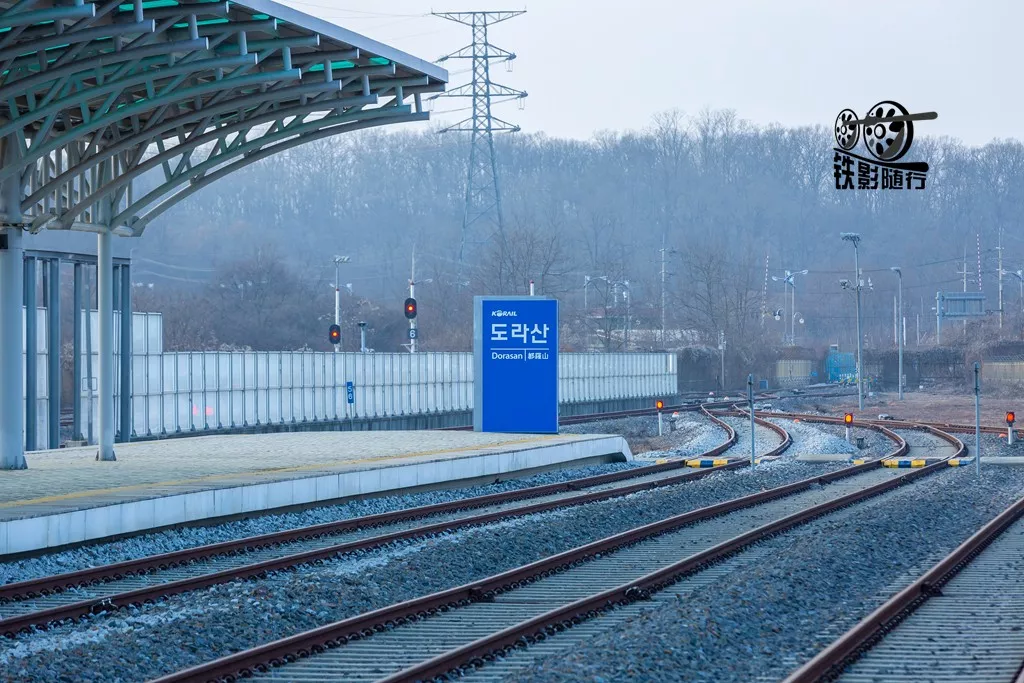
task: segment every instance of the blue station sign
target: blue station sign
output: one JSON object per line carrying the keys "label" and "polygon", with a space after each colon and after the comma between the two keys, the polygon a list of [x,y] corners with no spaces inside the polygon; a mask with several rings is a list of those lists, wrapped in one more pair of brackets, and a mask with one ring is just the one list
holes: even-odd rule
{"label": "blue station sign", "polygon": [[558,433],[558,301],[541,297],[478,297],[474,298],[474,398],[474,430],[483,432]]}

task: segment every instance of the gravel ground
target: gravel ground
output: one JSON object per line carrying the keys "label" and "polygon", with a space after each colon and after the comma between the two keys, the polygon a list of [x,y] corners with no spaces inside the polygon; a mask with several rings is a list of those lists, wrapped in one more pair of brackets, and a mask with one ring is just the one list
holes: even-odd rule
{"label": "gravel ground", "polygon": [[634,494],[627,497],[466,530],[423,541],[397,543],[389,548],[351,554],[326,564],[277,573],[265,579],[216,586],[140,609],[134,608],[81,623],[26,635],[0,644],[0,664],[6,681],[137,681],[152,678],[229,653],[422,594],[462,584],[648,522],[818,474],[834,466],[777,461],[759,466],[756,471],[720,472],[687,484]]}
{"label": "gravel ground", "polygon": [[782,456],[792,458],[808,455],[833,454],[846,454],[862,457],[879,457],[893,451],[896,445],[881,433],[868,429],[852,429],[852,438],[865,437],[865,449],[859,449],[845,440],[845,427],[835,425],[821,424],[785,419],[769,419],[774,423],[789,431],[794,442]]}
{"label": "gravel ground", "polygon": [[1024,469],[991,466],[979,482],[971,471],[950,469],[895,492],[858,505],[763,542],[768,549],[755,566],[748,565],[714,584],[681,596],[592,639],[568,652],[545,660],[508,680],[554,681],[713,681],[717,683],[779,680],[875,608],[885,597],[910,581],[1024,493]]}
{"label": "gravel ground", "polygon": [[[1016,440],[1012,446],[1007,445],[1005,437],[999,437],[993,434],[982,434],[981,438],[982,460],[983,464],[985,458],[991,456],[1010,457],[1008,456],[1024,457],[1024,442]],[[969,449],[969,455],[973,455],[975,444],[974,434],[958,434],[957,436],[962,439]]]}
{"label": "gravel ground", "polygon": [[553,483],[642,466],[646,463],[613,463],[602,465],[553,471],[491,485],[358,500],[331,506],[281,514],[261,516],[213,526],[183,527],[106,543],[87,546],[0,564],[0,585],[45,576],[230,540],[312,525],[494,493]]}

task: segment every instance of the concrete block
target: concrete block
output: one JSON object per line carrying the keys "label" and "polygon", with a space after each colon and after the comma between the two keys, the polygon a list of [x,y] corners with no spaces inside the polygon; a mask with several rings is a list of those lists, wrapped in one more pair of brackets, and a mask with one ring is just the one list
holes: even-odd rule
{"label": "concrete block", "polygon": [[216,507],[215,492],[212,490],[184,494],[184,516],[183,521],[191,521],[212,518],[215,514]]}
{"label": "concrete block", "polygon": [[267,509],[268,495],[268,487],[265,483],[241,487],[242,499],[241,512],[249,512],[263,510]]}
{"label": "concrete block", "polygon": [[[418,471],[429,469],[423,465],[407,465],[394,468],[398,475],[398,488],[409,488],[417,486]],[[431,467],[430,469],[435,469]]]}
{"label": "concrete block", "polygon": [[[66,543],[65,539],[70,536],[71,524],[71,515],[67,513],[63,513],[44,518],[47,520],[47,537],[46,542],[47,546],[54,546]],[[4,552],[0,544],[0,555]],[[0,534],[4,533],[0,530]]]}
{"label": "concrete block", "polygon": [[175,495],[158,499],[154,511],[154,527],[158,527],[167,526],[180,523],[186,519],[186,506],[185,501],[186,495]]}
{"label": "concrete block", "polygon": [[214,491],[214,512],[215,516],[225,516],[239,513],[242,509],[242,500],[243,496],[242,487],[233,487],[226,489],[219,489]]}
{"label": "concrete block", "polygon": [[[86,539],[92,539],[103,538],[116,533],[120,523],[120,511],[117,506],[103,506],[103,507],[87,509],[85,526],[86,532]],[[111,511],[116,512],[117,520],[111,520]]]}
{"label": "concrete block", "polygon": [[331,500],[340,497],[341,483],[341,477],[344,475],[329,475],[318,477],[315,481],[315,493],[317,501],[322,501]]}
{"label": "concrete block", "polygon": [[359,493],[372,493],[385,490],[382,486],[382,470],[365,470],[357,473],[358,485],[358,489]]}
{"label": "concrete block", "polygon": [[7,523],[8,533],[8,552],[13,553],[25,552],[41,547],[46,542],[47,534],[47,523],[46,518],[38,517],[13,520]]}
{"label": "concrete block", "polygon": [[295,500],[293,496],[294,490],[293,481],[280,481],[266,484],[267,496],[266,501],[262,509],[272,509],[289,505]]}
{"label": "concrete block", "polygon": [[145,500],[137,501],[132,506],[124,505],[124,512],[122,515],[122,526],[125,532],[129,532],[155,528],[156,508],[160,499]]}
{"label": "concrete block", "polygon": [[69,517],[68,535],[62,543],[73,543],[86,540],[87,536],[86,529],[86,510],[78,510],[68,513],[64,513]]}
{"label": "concrete block", "polygon": [[358,495],[361,492],[360,487],[361,483],[360,472],[347,472],[339,474],[339,494],[341,497]]}
{"label": "concrete block", "polygon": [[299,504],[315,502],[317,499],[317,479],[310,478],[300,479],[292,480],[292,489],[291,504]]}

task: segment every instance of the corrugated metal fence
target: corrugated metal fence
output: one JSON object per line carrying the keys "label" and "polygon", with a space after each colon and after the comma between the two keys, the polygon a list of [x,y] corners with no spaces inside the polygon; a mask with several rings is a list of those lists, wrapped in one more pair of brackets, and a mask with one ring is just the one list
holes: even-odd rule
{"label": "corrugated metal fence", "polygon": [[[193,352],[134,354],[133,361],[133,422],[135,437],[260,425],[424,415],[470,411],[473,407],[473,356],[469,353],[330,353],[308,352]],[[673,354],[647,353],[612,354],[606,353],[560,354],[560,403],[565,404],[672,395],[676,388],[676,359]]]}

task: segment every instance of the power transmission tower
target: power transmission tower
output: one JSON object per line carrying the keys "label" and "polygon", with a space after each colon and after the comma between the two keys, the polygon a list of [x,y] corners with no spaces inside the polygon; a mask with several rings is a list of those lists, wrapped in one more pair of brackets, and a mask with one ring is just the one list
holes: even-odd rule
{"label": "power transmission tower", "polygon": [[445,128],[441,132],[467,132],[471,134],[464,214],[459,251],[459,281],[461,282],[466,250],[473,229],[477,223],[489,222],[504,246],[505,239],[501,200],[501,192],[493,140],[493,132],[518,132],[520,127],[495,117],[492,112],[492,105],[511,100],[523,100],[527,93],[491,81],[490,67],[491,61],[504,61],[510,68],[516,54],[490,44],[488,40],[488,27],[523,14],[524,11],[431,12],[435,16],[472,27],[472,44],[438,59],[438,63],[453,59],[468,59],[472,61],[472,75],[470,83],[449,90],[435,97],[466,97],[472,99],[471,115],[461,121]]}

